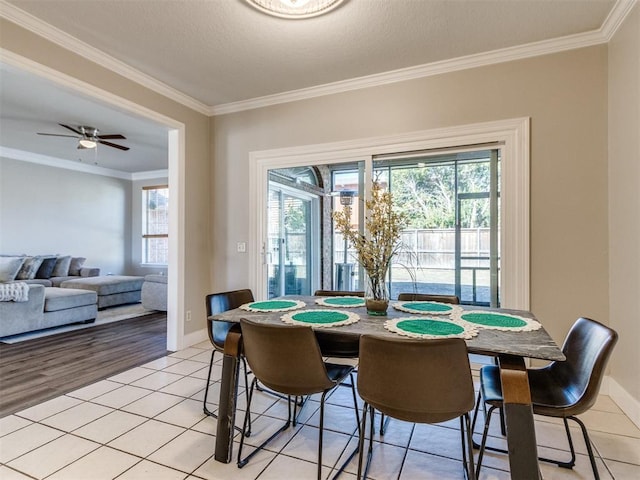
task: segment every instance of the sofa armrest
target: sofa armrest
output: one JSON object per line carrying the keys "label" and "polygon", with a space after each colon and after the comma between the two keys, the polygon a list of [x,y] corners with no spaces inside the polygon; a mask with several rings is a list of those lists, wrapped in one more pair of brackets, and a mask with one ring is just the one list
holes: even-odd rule
{"label": "sofa armrest", "polygon": [[80,270],[80,276],[83,277],[92,277],[99,276],[100,274],[100,268],[94,267],[82,267]]}

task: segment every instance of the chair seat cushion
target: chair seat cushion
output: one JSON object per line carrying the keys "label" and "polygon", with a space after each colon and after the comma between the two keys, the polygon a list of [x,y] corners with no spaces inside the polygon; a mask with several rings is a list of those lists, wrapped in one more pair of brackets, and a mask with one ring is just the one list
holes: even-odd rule
{"label": "chair seat cushion", "polygon": [[328,377],[332,380],[339,383],[349,375],[354,369],[354,367],[349,365],[336,364],[326,362],[325,366],[327,370]]}
{"label": "chair seat cushion", "polygon": [[[564,388],[550,375],[543,369],[531,369],[527,371],[534,413],[547,416],[562,417],[583,413],[573,408],[578,398],[575,392]],[[487,404],[498,407],[502,406],[503,400],[499,367],[491,365],[481,367],[480,374],[482,397]]]}

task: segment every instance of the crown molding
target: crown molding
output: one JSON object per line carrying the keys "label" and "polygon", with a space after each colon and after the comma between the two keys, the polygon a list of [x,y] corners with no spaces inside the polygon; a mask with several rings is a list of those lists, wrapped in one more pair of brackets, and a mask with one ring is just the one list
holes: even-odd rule
{"label": "crown molding", "polygon": [[211,107],[211,116],[220,115],[323,96],[432,76],[474,68],[550,54],[602,44],[608,43],[638,0],[618,0],[600,28],[592,31],[476,54],[381,73],[277,94],[260,97],[243,101],[227,103]]}
{"label": "crown molding", "polygon": [[618,0],[599,29],[588,32],[446,60],[311,87],[224,104],[209,106],[124,63],[27,13],[4,0],[0,0],[0,16],[18,25],[137,83],[200,113],[210,116],[216,116],[296,101],[421,78],[549,54],[601,44],[608,43],[638,0]]}
{"label": "crown molding", "polygon": [[223,104],[212,107],[211,114],[215,116],[295,101],[302,100],[366,88],[379,86],[485,66],[528,58],[606,43],[608,39],[598,30],[589,32],[507,48],[415,66],[347,80],[241,101]]}
{"label": "crown molding", "polygon": [[76,171],[91,174],[127,180],[132,181],[168,177],[168,170],[160,170],[144,172],[138,172],[132,173],[111,169],[67,159],[49,156],[6,147],[0,146],[0,157],[52,167]]}
{"label": "crown molding", "polygon": [[210,115],[211,107],[144,73],[74,37],[3,0],[0,0],[0,16],[62,47],[122,76],[183,105],[205,115]]}
{"label": "crown molding", "polygon": [[631,11],[638,1],[639,0],[618,0],[614,6],[600,28],[600,31],[605,38],[607,42],[609,42]]}

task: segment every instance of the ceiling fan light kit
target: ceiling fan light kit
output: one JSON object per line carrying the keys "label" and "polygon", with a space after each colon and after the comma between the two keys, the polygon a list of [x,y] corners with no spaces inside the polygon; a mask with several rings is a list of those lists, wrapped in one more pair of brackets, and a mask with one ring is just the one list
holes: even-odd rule
{"label": "ceiling fan light kit", "polygon": [[289,19],[303,19],[322,15],[336,8],[346,0],[245,0],[248,4],[262,12],[272,16]]}

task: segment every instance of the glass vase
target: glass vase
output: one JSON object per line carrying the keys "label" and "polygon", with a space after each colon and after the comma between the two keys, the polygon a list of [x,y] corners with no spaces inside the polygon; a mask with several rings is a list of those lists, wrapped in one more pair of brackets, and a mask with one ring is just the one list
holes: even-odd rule
{"label": "glass vase", "polygon": [[389,295],[385,276],[382,278],[377,278],[369,276],[367,279],[367,284],[365,290],[365,303],[368,315],[375,316],[386,316],[389,303]]}

